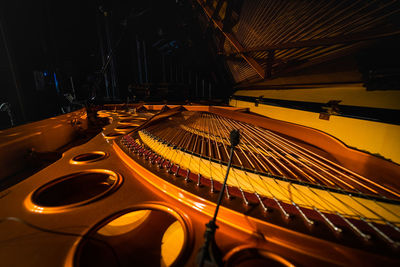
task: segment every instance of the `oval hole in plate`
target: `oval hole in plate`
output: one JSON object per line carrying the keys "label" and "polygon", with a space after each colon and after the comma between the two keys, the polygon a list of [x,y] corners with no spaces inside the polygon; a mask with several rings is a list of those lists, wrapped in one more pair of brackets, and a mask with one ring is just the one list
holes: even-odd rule
{"label": "oval hole in plate", "polygon": [[182,218],[178,218],[175,214],[171,214],[169,209],[164,210],[150,207],[128,211],[108,219],[90,231],[88,238],[82,240],[77,249],[75,255],[75,266],[160,266],[183,265],[183,259],[188,243],[188,229]]}
{"label": "oval hole in plate", "polygon": [[72,158],[71,163],[76,164],[85,163],[89,163],[97,161],[104,159],[108,155],[104,152],[100,151],[94,151],[92,152],[84,153],[76,156]]}
{"label": "oval hole in plate", "polygon": [[99,172],[93,171],[86,171],[72,174],[58,178],[40,187],[32,194],[31,199],[32,203],[40,207],[71,207],[85,204],[101,197],[108,193],[121,183],[122,178],[118,175],[110,171]]}

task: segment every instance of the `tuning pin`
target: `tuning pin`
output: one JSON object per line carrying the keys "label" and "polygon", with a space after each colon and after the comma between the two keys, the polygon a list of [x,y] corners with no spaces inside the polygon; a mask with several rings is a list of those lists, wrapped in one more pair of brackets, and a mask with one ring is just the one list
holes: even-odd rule
{"label": "tuning pin", "polygon": [[226,195],[227,199],[231,199],[231,198],[227,184],[225,187]]}
{"label": "tuning pin", "polygon": [[303,219],[307,224],[308,226],[312,226],[314,225],[314,221],[308,218],[306,215],[296,203],[292,201],[292,205],[296,208]]}
{"label": "tuning pin", "polygon": [[242,195],[243,200],[246,206],[250,205],[249,204],[249,203],[245,195],[244,191],[240,188],[239,189]]}
{"label": "tuning pin", "polygon": [[200,173],[198,174],[197,185],[196,183],[197,187],[199,187],[201,186],[201,174]]}
{"label": "tuning pin", "polygon": [[167,160],[165,160],[165,163],[163,163],[164,168],[165,166],[166,172],[168,172],[169,164],[170,166],[170,162],[167,158]]}
{"label": "tuning pin", "polygon": [[165,159],[163,158],[161,158],[159,159],[158,168],[161,169],[163,168],[163,163],[164,165]]}
{"label": "tuning pin", "polygon": [[315,207],[312,208],[323,218],[326,223],[330,228],[331,229],[337,234],[340,234],[342,231],[342,229],[338,227],[323,213],[317,208]]}
{"label": "tuning pin", "polygon": [[178,166],[176,168],[176,172],[175,170],[174,176],[178,177],[179,173],[180,167],[179,165],[175,165]]}
{"label": "tuning pin", "polygon": [[274,200],[280,209],[285,219],[289,219],[290,218],[290,214],[287,212],[286,211],[283,207],[282,205],[276,197],[273,197]]}
{"label": "tuning pin", "polygon": [[263,202],[260,196],[256,191],[255,193],[254,193],[259,201],[260,204],[264,211],[265,212],[269,211],[268,210],[268,209]]}
{"label": "tuning pin", "polygon": [[171,161],[169,161],[167,168],[167,172],[170,174],[172,174],[172,169],[173,165]]}
{"label": "tuning pin", "polygon": [[154,153],[151,158],[150,162],[151,164],[155,164],[155,161],[158,156],[158,155]]}
{"label": "tuning pin", "polygon": [[186,175],[185,180],[187,183],[189,181],[190,171],[188,168]]}

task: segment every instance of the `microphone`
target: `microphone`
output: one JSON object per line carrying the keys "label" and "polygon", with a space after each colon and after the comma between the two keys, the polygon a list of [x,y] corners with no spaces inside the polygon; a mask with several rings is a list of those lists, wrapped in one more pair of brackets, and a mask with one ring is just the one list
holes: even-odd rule
{"label": "microphone", "polygon": [[240,140],[240,134],[239,130],[238,130],[235,129],[230,132],[230,139],[231,145],[232,147],[236,147],[239,144]]}
{"label": "microphone", "polygon": [[222,266],[222,260],[221,253],[218,248],[215,241],[215,232],[218,227],[216,224],[216,219],[225,189],[227,180],[233,157],[234,148],[239,144],[240,140],[240,131],[235,129],[230,132],[230,140],[231,146],[230,153],[227,170],[221,190],[218,199],[216,208],[212,219],[206,226],[206,230],[204,234],[205,241],[203,246],[200,250],[197,256],[197,259],[199,267],[203,267],[206,262],[206,266]]}

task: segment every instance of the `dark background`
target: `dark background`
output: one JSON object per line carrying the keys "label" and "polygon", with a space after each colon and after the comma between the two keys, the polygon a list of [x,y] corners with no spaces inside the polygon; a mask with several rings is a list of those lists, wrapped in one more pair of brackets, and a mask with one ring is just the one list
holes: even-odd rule
{"label": "dark background", "polygon": [[[0,2],[0,129],[11,127],[10,114],[15,125],[52,117],[79,108],[89,103],[123,103],[136,101],[178,103],[207,101],[207,103],[226,103],[235,88],[253,89],[296,84],[300,74],[304,84],[363,83],[366,90],[398,90],[400,86],[399,44],[400,6],[396,3],[367,18],[379,22],[360,32],[367,37],[371,32],[391,29],[397,33],[390,37],[373,40],[347,45],[346,49],[327,54],[324,60],[320,60],[316,51],[315,59],[297,59],[295,53],[287,59],[277,57],[274,64],[268,65],[265,51],[249,55],[271,72],[271,77],[254,80],[253,74],[258,77],[240,55],[233,56],[226,53],[232,47],[221,32],[215,28],[195,0],[133,0],[129,1],[115,0],[56,0],[15,0]],[[232,0],[228,19],[224,15],[223,30],[229,33],[239,20],[246,26],[234,36],[247,36],[248,29],[256,29],[252,34],[253,46],[263,41],[269,32],[256,33],[261,29],[266,29],[267,20],[247,24],[266,2],[261,0]],[[342,27],[351,27],[352,21],[368,12],[379,10],[380,1],[375,2],[371,9],[364,9],[362,0],[349,14],[342,14],[347,19],[331,20],[329,11],[323,18],[328,31],[336,22],[344,21]],[[284,38],[284,26],[289,22],[277,19],[273,25]],[[308,1],[288,1],[285,6],[290,7],[293,2],[304,4]],[[348,33],[344,32],[335,33],[339,39]],[[281,14],[285,19],[288,10],[283,9]],[[392,120],[390,111],[385,121]],[[335,2],[326,0],[324,6]],[[211,8],[214,1],[207,1]],[[236,75],[242,79],[232,79]]]}
{"label": "dark background", "polygon": [[[9,102],[15,125],[38,120],[61,114],[69,103],[64,94],[75,96],[73,102],[83,104],[89,101],[100,103],[115,102],[126,102],[128,96],[130,101],[166,101],[171,102],[206,99],[227,99],[231,92],[231,79],[222,62],[213,52],[212,42],[208,40],[209,36],[199,28],[195,7],[188,1],[163,0],[157,1],[87,1],[15,0],[1,2],[0,7],[1,32],[0,37],[0,103]],[[7,112],[0,112],[2,128],[11,127]],[[105,72],[106,77],[101,73],[102,67],[107,60],[106,55],[115,50]]]}

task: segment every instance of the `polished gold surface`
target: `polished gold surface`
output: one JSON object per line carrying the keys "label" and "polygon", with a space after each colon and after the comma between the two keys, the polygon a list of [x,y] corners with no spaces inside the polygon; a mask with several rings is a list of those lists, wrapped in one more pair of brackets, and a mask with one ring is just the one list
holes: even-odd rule
{"label": "polished gold surface", "polygon": [[[129,265],[130,260],[142,256],[140,265],[168,266],[172,264],[191,266],[195,265],[197,253],[202,244],[205,225],[213,215],[217,194],[226,166],[201,155],[175,149],[154,138],[156,131],[149,135],[151,128],[182,114],[201,112],[223,117],[228,120],[246,121],[254,127],[279,127],[294,138],[299,134],[299,127],[256,116],[231,107],[183,106],[169,106],[170,110],[157,114],[164,105],[145,105],[146,111],[136,113],[135,117],[143,118],[136,127],[111,139],[105,136],[118,132],[114,129],[122,125],[117,112],[102,111],[97,113],[107,117],[110,123],[104,130],[89,141],[66,150],[60,159],[21,182],[1,192],[0,256],[5,265],[31,266],[78,266],[98,262],[98,266],[114,264],[115,257],[105,240],[114,247],[123,251],[123,262]],[[236,161],[228,181],[231,198],[224,198],[217,221],[216,241],[224,257],[225,262],[231,262],[238,255],[248,255],[277,262],[285,266],[347,265],[358,266],[366,263],[388,265],[396,265],[399,261],[392,244],[374,231],[368,224],[384,229],[384,234],[396,243],[397,239],[386,231],[391,227],[388,223],[397,226],[398,204],[390,202],[327,191],[324,187],[316,188],[271,177],[264,177],[237,166]],[[74,173],[99,172],[118,179],[111,184],[119,184],[100,196],[67,205],[53,206],[33,204],[31,196],[41,188],[45,188]],[[365,157],[381,165],[382,174],[390,173],[390,165],[381,164],[381,159],[375,159],[345,147],[328,135],[303,129],[304,138],[310,137],[332,154],[341,165],[346,163],[339,155],[355,160]],[[181,129],[199,138],[207,138],[213,131],[206,132],[200,126],[191,128],[183,124]],[[248,151],[249,158],[258,148],[250,149],[251,140],[242,139],[237,151]],[[334,220],[338,212],[364,235],[374,237],[365,242],[343,219]],[[362,168],[344,167],[369,179],[371,173],[362,173]],[[211,141],[227,145],[224,135],[211,137]],[[135,152],[127,137],[134,137],[135,146],[142,147]],[[215,181],[214,193],[210,191],[210,177]],[[147,244],[146,253],[140,253],[140,244]],[[333,222],[333,228],[314,208]],[[197,172],[201,173],[201,185],[197,186]],[[242,189],[249,204],[244,203],[243,196],[238,188]],[[161,255],[153,258],[146,256],[149,252]],[[314,225],[308,225],[305,218],[314,221]],[[240,254],[248,249],[257,253]],[[152,217],[153,212],[167,215]],[[167,165],[167,159],[174,164],[171,168]],[[330,206],[325,203],[324,199],[336,205]],[[190,170],[190,178],[186,180],[187,170]],[[161,157],[166,160],[159,168]],[[263,204],[258,200],[254,192],[260,196]],[[335,227],[343,231],[335,234]],[[133,238],[136,234],[141,236],[140,240]],[[211,158],[218,154],[214,149]],[[11,130],[4,135],[15,134]],[[54,118],[47,121],[58,123]],[[93,248],[94,254],[86,253]],[[290,215],[286,219],[283,211]],[[227,162],[224,155],[221,162]],[[304,214],[298,212],[296,205]]]}
{"label": "polished gold surface", "polygon": [[108,236],[112,236],[121,235],[131,231],[139,226],[150,216],[151,210],[139,210],[137,211],[133,211],[129,213],[123,215],[115,219],[104,226],[97,231],[100,235]]}

